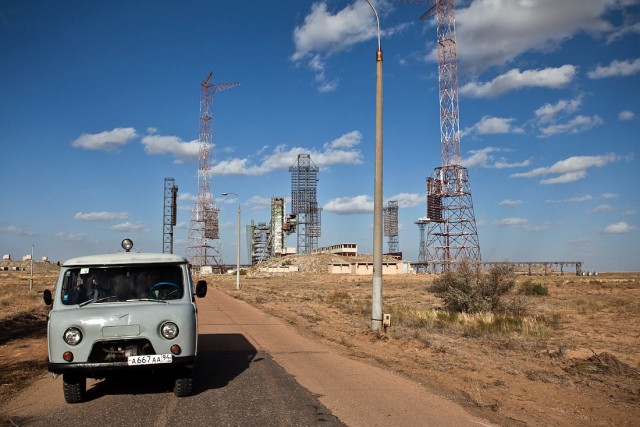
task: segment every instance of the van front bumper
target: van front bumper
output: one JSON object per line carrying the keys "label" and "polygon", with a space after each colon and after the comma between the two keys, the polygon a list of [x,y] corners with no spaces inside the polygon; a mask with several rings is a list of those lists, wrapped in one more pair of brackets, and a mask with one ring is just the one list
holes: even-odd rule
{"label": "van front bumper", "polygon": [[192,366],[195,362],[197,356],[173,356],[172,363],[165,363],[142,365],[129,365],[127,361],[90,363],[91,362],[48,363],[48,370],[53,373],[58,374],[71,373],[80,375],[93,376],[97,374],[113,373],[124,371],[138,371],[168,369],[173,369]]}

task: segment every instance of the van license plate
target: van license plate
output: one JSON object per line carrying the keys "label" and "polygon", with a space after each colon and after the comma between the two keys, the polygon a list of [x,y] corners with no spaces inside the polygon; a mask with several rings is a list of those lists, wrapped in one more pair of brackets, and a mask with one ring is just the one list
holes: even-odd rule
{"label": "van license plate", "polygon": [[143,365],[147,365],[168,363],[172,363],[172,354],[161,354],[159,355],[151,355],[129,356],[128,359],[128,365],[132,366]]}

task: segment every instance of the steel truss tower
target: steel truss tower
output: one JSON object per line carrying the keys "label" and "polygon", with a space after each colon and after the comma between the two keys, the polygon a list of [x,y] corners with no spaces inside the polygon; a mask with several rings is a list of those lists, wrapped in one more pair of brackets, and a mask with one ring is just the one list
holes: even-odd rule
{"label": "steel truss tower", "polygon": [[388,253],[399,253],[398,224],[398,201],[388,201],[386,206],[383,211],[384,235],[388,237]]}
{"label": "steel truss tower", "polygon": [[211,181],[212,159],[211,152],[213,144],[213,94],[239,85],[239,83],[211,84],[212,72],[210,72],[200,84],[200,121],[198,166],[198,195],[193,207],[186,251],[186,257],[194,268],[199,269],[203,266],[222,265],[221,247],[219,239],[219,210],[213,200],[211,190]]}
{"label": "steel truss tower", "polygon": [[419,20],[424,20],[435,15],[437,28],[440,117],[441,166],[434,169],[433,177],[427,178],[427,216],[426,221],[427,233],[426,242],[428,269],[435,273],[455,270],[458,263],[465,259],[472,262],[480,262],[481,258],[475,218],[467,169],[460,164],[459,112],[458,97],[458,74],[456,52],[455,17],[454,0],[431,0],[428,4],[435,4]]}
{"label": "steel truss tower", "polygon": [[177,212],[177,198],[178,188],[175,184],[175,178],[165,178],[164,183],[164,198],[163,221],[163,253],[168,253],[173,254],[173,228],[176,224]]}
{"label": "steel truss tower", "polygon": [[321,214],[322,208],[319,208],[317,202],[317,184],[318,180],[317,176],[319,169],[311,160],[309,154],[299,154],[295,164],[289,168],[291,175],[291,186],[292,190],[291,205],[291,211],[292,215],[297,215],[297,254],[311,254],[318,246],[318,239],[321,234]]}

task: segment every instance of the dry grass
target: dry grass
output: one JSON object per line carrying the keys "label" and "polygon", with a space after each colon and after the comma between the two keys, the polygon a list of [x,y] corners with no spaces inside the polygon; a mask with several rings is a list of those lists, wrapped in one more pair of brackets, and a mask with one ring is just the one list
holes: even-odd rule
{"label": "dry grass", "polygon": [[[233,291],[234,278],[218,277],[208,278],[209,284],[224,290],[297,327],[303,334],[325,341],[351,357],[364,359],[399,373],[467,406],[497,424],[515,425],[521,423],[543,425],[626,424],[640,416],[640,274],[603,274],[599,277],[553,276],[518,277],[516,286],[505,298],[521,298],[527,303],[523,314],[503,313],[457,313],[444,310],[442,301],[428,291],[433,276],[385,276],[383,288],[383,312],[391,314],[392,327],[384,334],[370,332],[371,294],[371,277],[364,277],[298,273],[279,277],[244,277],[242,292]],[[521,294],[523,282],[532,281],[548,290],[549,296]]]}

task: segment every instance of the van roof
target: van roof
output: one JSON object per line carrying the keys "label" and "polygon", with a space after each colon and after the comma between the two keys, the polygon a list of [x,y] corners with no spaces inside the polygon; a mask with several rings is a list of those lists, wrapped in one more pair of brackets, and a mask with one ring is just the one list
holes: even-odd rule
{"label": "van roof", "polygon": [[74,258],[65,261],[62,266],[66,267],[73,266],[104,265],[142,264],[169,263],[189,263],[184,257],[172,254],[156,253],[142,253],[120,252],[121,253],[103,254],[86,256]]}

